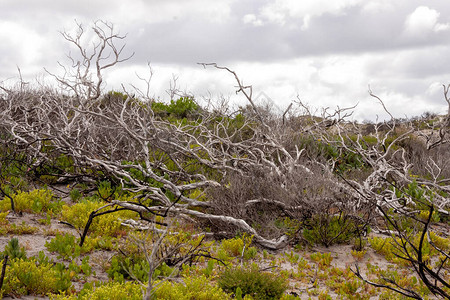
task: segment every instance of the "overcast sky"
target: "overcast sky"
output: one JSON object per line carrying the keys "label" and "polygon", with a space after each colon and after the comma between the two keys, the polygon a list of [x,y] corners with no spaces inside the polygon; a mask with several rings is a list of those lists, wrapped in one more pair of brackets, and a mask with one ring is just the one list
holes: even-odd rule
{"label": "overcast sky", "polygon": [[426,111],[444,113],[446,108],[441,85],[450,83],[450,2],[439,0],[418,1],[414,0],[220,0],[149,0],[145,1],[103,0],[0,0],[0,81],[12,82],[17,76],[17,65],[26,79],[42,75],[44,67],[53,72],[59,72],[57,61],[65,62],[65,54],[72,49],[58,31],[73,31],[76,20],[87,27],[99,19],[113,23],[118,33],[127,34],[125,54],[135,53],[132,58],[111,70],[106,77],[108,88],[116,88],[121,84],[138,84],[135,73],[145,75],[147,62],[151,63],[154,73],[151,86],[153,95],[162,99],[169,98],[165,92],[173,75],[177,75],[179,86],[200,98],[210,94],[216,97],[220,95],[230,96],[232,101],[243,101],[233,93],[234,87],[233,77],[224,71],[201,68],[197,62],[214,62],[235,70],[244,82],[253,85],[255,97],[262,93],[282,109],[298,97],[313,107],[344,107],[359,103],[354,116],[359,120],[374,119],[376,115],[383,116],[380,106],[367,93],[369,84],[374,93],[383,99],[391,112],[398,117],[419,115]]}

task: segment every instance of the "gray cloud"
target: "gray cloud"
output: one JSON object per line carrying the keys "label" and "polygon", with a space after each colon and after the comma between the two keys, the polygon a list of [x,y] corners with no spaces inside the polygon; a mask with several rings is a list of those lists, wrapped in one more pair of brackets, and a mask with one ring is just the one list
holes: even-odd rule
{"label": "gray cloud", "polygon": [[[246,1],[224,0],[211,1],[203,0],[138,1],[128,2],[116,0],[107,1],[3,0],[0,4],[0,81],[16,74],[16,65],[20,66],[23,72],[31,76],[45,67],[56,70],[56,61],[62,61],[70,48],[57,31],[74,29],[75,19],[89,27],[93,20],[102,19],[112,22],[121,33],[127,33],[127,53],[135,52],[135,57],[122,65],[123,74],[133,66],[145,65],[148,60],[160,68],[160,77],[169,78],[174,70],[181,73],[186,87],[191,83],[195,92],[207,87],[219,92],[230,81],[198,71],[197,62],[217,62],[238,70],[259,89],[278,94],[269,96],[281,102],[289,101],[298,93],[318,104],[353,103],[367,99],[367,84],[371,85],[387,97],[387,101],[405,101],[409,98],[414,99],[417,108],[411,109],[411,114],[427,106],[439,107],[442,99],[434,87],[449,81],[450,25],[449,4],[444,1],[396,0],[336,0],[331,3],[320,0],[293,1],[289,0]],[[114,82],[120,81],[120,65],[112,77]],[[156,91],[164,89],[155,86]],[[157,84],[167,84],[166,80]]]}
{"label": "gray cloud", "polygon": [[[435,31],[425,32],[423,38],[405,34],[405,22],[407,18],[416,8],[412,5],[398,9],[379,13],[364,12],[361,6],[351,7],[342,14],[336,14],[326,13],[314,18],[310,21],[307,29],[302,29],[303,18],[291,18],[283,24],[271,23],[255,26],[244,21],[247,10],[241,10],[235,5],[236,13],[227,19],[227,23],[216,23],[203,19],[183,17],[173,21],[137,25],[141,30],[131,29],[131,31],[139,31],[140,36],[133,32],[129,33],[136,36],[129,45],[138,52],[137,59],[157,61],[175,63],[192,63],[200,60],[229,62],[238,61],[274,61],[309,56],[336,54],[340,53],[357,55],[361,53],[399,50],[411,48],[429,47],[433,45],[444,45],[449,46],[450,36],[450,30]],[[438,20],[444,25],[448,20],[442,13]]]}

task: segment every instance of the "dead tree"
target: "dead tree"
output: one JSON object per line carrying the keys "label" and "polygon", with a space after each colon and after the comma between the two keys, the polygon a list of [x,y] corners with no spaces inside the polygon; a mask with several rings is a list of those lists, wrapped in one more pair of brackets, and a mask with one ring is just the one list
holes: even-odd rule
{"label": "dead tree", "polygon": [[[438,152],[434,158],[430,156],[424,157],[422,174],[416,174],[412,172],[414,166],[406,148],[402,147],[405,141],[411,141],[420,144],[424,142],[416,137],[424,135],[411,124],[406,122],[400,123],[390,114],[391,120],[374,125],[374,133],[369,136],[363,134],[363,127],[359,124],[352,122],[338,122],[332,129],[324,130],[320,128],[319,123],[315,121],[316,135],[327,143],[334,145],[342,151],[351,152],[358,156],[367,166],[368,174],[363,178],[356,180],[339,175],[346,184],[361,196],[359,205],[366,203],[373,205],[384,220],[393,238],[396,256],[407,262],[433,294],[445,298],[449,297],[447,290],[450,286],[448,279],[448,271],[445,266],[448,262],[450,253],[438,248],[430,236],[432,217],[437,214],[447,219],[450,214],[450,200],[448,196],[450,189],[448,177],[443,176],[448,163],[447,156],[448,149]],[[384,284],[371,282],[364,278],[357,267],[354,272],[359,277],[373,285],[390,289],[413,298],[421,299],[419,295],[414,291],[401,288],[396,282],[386,279]],[[445,128],[436,129],[430,136],[438,132],[440,138],[429,145],[432,138],[426,140],[428,149],[447,146],[446,138],[447,132]],[[433,267],[424,255],[424,248],[427,242],[443,257]],[[405,219],[413,226],[406,231],[398,219]],[[384,108],[388,112],[382,100],[370,91],[370,95],[376,98]],[[447,88],[444,88],[444,96],[448,103]],[[415,236],[419,236],[418,243]],[[449,119],[449,114],[444,119]]]}
{"label": "dead tree", "polygon": [[[142,215],[185,215],[195,219],[221,223],[254,236],[253,240],[264,247],[278,249],[287,245],[288,237],[283,233],[269,238],[262,235],[244,217],[224,213],[212,207],[211,199],[197,199],[190,196],[194,190],[205,191],[212,188],[227,185],[226,176],[233,173],[250,179],[256,170],[265,176],[266,182],[272,182],[280,192],[280,199],[248,196],[237,210],[268,204],[279,208],[279,201],[284,201],[284,212],[289,215],[300,214],[310,206],[321,201],[335,202],[333,195],[346,194],[346,205],[353,208],[352,202],[357,202],[360,196],[341,181],[335,179],[327,163],[318,162],[305,156],[305,149],[291,143],[292,139],[313,131],[309,128],[279,130],[283,124],[282,120],[273,122],[265,119],[253,102],[251,86],[244,86],[233,70],[212,64],[215,68],[224,69],[235,77],[237,84],[237,92],[244,94],[254,111],[254,118],[246,118],[238,127],[234,124],[233,117],[223,115],[219,119],[216,112],[200,111],[196,119],[188,122],[173,122],[155,115],[147,92],[138,93],[139,99],[126,92],[123,97],[102,93],[103,72],[126,59],[121,58],[124,47],[115,45],[123,40],[124,36],[116,35],[111,24],[99,21],[92,28],[97,40],[90,51],[82,46],[83,37],[86,32],[80,24],[75,36],[63,32],[63,37],[78,49],[78,58],[69,56],[72,66],[63,68],[63,76],[51,74],[61,86],[59,91],[43,86],[22,90],[6,89],[1,104],[1,124],[11,137],[15,145],[24,151],[30,159],[31,168],[35,168],[63,154],[72,160],[74,168],[57,175],[65,179],[96,180],[95,174],[100,173],[113,179],[135,196],[133,201],[113,200],[103,208],[112,212],[120,208],[134,211]],[[320,190],[326,188],[327,192],[316,195],[314,199],[307,199],[295,185],[295,178],[324,178]],[[149,87],[151,80],[143,79]],[[102,211],[96,211],[93,216],[102,214]],[[216,175],[206,176],[208,172]]]}
{"label": "dead tree", "polygon": [[450,143],[450,97],[449,92],[450,84],[446,85],[443,85],[444,98],[448,106],[447,113],[442,117],[428,125],[426,130],[419,130],[421,136],[425,137],[427,149],[432,149],[440,146],[447,143]]}

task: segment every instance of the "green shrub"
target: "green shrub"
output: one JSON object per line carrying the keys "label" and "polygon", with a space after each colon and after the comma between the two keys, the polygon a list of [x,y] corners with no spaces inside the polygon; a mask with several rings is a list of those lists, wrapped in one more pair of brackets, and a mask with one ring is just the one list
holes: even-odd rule
{"label": "green shrub", "polygon": [[161,116],[165,114],[171,115],[172,117],[179,118],[185,118],[196,112],[199,108],[194,99],[189,97],[182,97],[176,100],[171,100],[170,104],[167,105],[163,103],[159,102],[152,102],[152,110],[157,114]]}
{"label": "green shrub", "polygon": [[[435,191],[425,189],[416,182],[417,175],[410,175],[414,180],[402,189],[392,188],[395,193],[397,198],[402,199],[406,199],[411,197],[413,203],[403,203],[406,205],[417,211],[417,215],[420,220],[427,220],[429,216],[430,210],[429,203],[433,201]],[[419,223],[408,216],[406,217],[401,214],[400,215],[392,213],[393,218],[398,221],[400,225],[402,230],[410,230],[414,227]],[[433,222],[440,222],[440,215],[437,209],[434,209],[431,220]]]}
{"label": "green shrub", "polygon": [[275,222],[275,226],[278,228],[282,229],[285,233],[285,234],[291,238],[292,238],[298,233],[299,229],[302,225],[300,221],[287,217],[283,217],[285,218],[278,218]]}
{"label": "green shrub", "polygon": [[[131,232],[125,241],[120,242],[117,247],[120,248],[121,253],[112,257],[110,266],[107,271],[109,277],[115,280],[122,281],[125,279],[137,279],[147,282],[150,268],[147,259],[155,244],[159,239],[159,235],[151,232]],[[156,268],[152,276],[155,280],[159,278],[163,278],[176,273],[178,269],[174,267],[181,267],[180,263],[186,264],[195,262],[198,259],[203,260],[202,254],[209,254],[209,249],[213,242],[204,242],[201,235],[194,237],[188,232],[180,232],[166,235],[159,245],[155,254],[155,259],[162,263],[154,268]]]}
{"label": "green shrub", "polygon": [[[368,238],[372,248],[377,252],[382,255],[390,262],[402,265],[409,265],[409,261],[401,257],[408,257],[404,248],[397,246],[402,244],[401,238],[395,237],[389,237],[385,238],[377,237]],[[433,258],[437,258],[440,253],[430,244],[429,240],[425,238],[422,245],[421,251],[422,261],[426,262],[429,268]],[[411,244],[406,244],[406,248],[410,256],[414,259],[418,259],[416,249],[418,249],[421,238],[421,234],[420,232],[408,237]],[[431,231],[430,232],[430,238],[432,243],[445,252],[448,252],[450,248],[450,239],[448,238],[442,237]]]}
{"label": "green shrub", "polygon": [[213,273],[215,262],[215,260],[211,259],[210,260],[209,259],[206,267],[203,271],[203,273],[206,277],[210,277]]}
{"label": "green shrub", "polygon": [[5,247],[4,251],[0,254],[0,258],[3,259],[7,254],[9,258],[11,260],[12,260],[16,258],[19,259],[26,259],[26,251],[24,247],[19,247],[19,242],[17,238],[12,238],[9,242]]}
{"label": "green shrub", "polygon": [[116,281],[124,282],[124,279],[137,279],[142,282],[146,282],[148,280],[149,266],[148,262],[146,261],[144,257],[116,255],[111,258],[110,266],[107,271],[108,277]]}
{"label": "green shrub", "polygon": [[[142,282],[147,282],[149,274],[150,266],[143,253],[127,255],[119,254],[112,257],[111,260],[110,266],[107,271],[108,276],[112,279],[116,281],[122,282],[126,279],[136,279]],[[159,278],[164,278],[174,274],[175,268],[169,267],[166,263],[162,263],[154,272],[152,276],[155,280]]]}
{"label": "green shrub", "polygon": [[15,191],[20,190],[26,190],[29,188],[29,184],[26,179],[26,175],[28,171],[28,167],[26,163],[24,163],[27,159],[26,155],[17,151],[16,147],[13,145],[8,145],[2,144],[0,147],[0,158],[1,162],[0,175],[0,182],[1,188],[4,193],[9,196],[13,195]]}
{"label": "green shrub", "polygon": [[78,202],[82,197],[83,196],[79,189],[75,188],[73,188],[69,193],[70,199],[71,197],[72,202]]}
{"label": "green shrub", "polygon": [[[367,266],[367,272],[368,276],[373,277],[375,282],[381,284],[387,285],[395,288],[399,288],[411,290],[416,292],[420,295],[426,300],[431,293],[422,280],[418,280],[416,276],[411,274],[408,270],[399,268],[395,266],[385,269],[383,269],[376,265],[372,265],[368,263]],[[397,293],[390,291],[386,289],[382,289],[383,293],[380,294],[380,299],[406,299],[406,297],[402,297]]]}
{"label": "green shrub", "polygon": [[283,278],[270,273],[260,272],[256,266],[253,266],[249,268],[238,267],[240,268],[229,268],[220,275],[218,281],[219,286],[225,291],[231,293],[235,293],[238,287],[242,292],[242,296],[249,295],[255,299],[279,299],[288,287],[287,281]]}
{"label": "green shrub", "polygon": [[[81,264],[77,264],[74,260],[68,266],[67,271],[71,279],[74,280],[80,279],[80,274],[82,274],[81,278],[86,281],[86,278],[92,274],[96,275],[95,274],[92,269],[91,265],[89,264],[90,256],[86,256],[82,259]],[[61,268],[62,266],[62,272],[65,268],[64,265],[60,264]]]}
{"label": "green shrub", "polygon": [[168,112],[169,114],[173,114],[178,117],[181,118],[185,118],[190,114],[194,112],[199,108],[194,99],[189,97],[182,97],[175,101],[171,100],[169,107],[168,105]]}
{"label": "green shrub", "polygon": [[354,238],[358,237],[358,234],[362,233],[364,229],[362,225],[357,224],[349,218],[345,216],[332,216],[324,214],[320,214],[312,217],[306,224],[307,228],[303,229],[303,236],[311,245],[320,244],[328,247],[334,244],[338,244],[349,243]]}
{"label": "green shrub", "polygon": [[113,187],[112,186],[110,181],[102,181],[98,183],[97,188],[97,194],[101,199],[106,201],[108,199],[115,196],[115,188]]}
{"label": "green shrub", "polygon": [[175,283],[167,281],[161,283],[155,291],[155,299],[166,299],[189,300],[193,299],[200,300],[222,300],[231,299],[230,295],[229,295],[220,288],[216,286],[209,282],[207,278],[203,276],[192,278],[189,277],[184,279],[184,283]]}
{"label": "green shrub", "polygon": [[47,250],[51,252],[56,252],[59,254],[58,258],[69,259],[73,259],[81,255],[83,249],[77,243],[75,236],[67,233],[63,235],[58,234],[50,241],[45,243]]}

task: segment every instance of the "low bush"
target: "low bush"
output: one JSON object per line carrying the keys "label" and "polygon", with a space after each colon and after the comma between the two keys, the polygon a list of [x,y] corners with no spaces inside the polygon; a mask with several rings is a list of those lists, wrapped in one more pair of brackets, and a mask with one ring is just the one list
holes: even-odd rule
{"label": "low bush", "polygon": [[358,235],[364,231],[364,225],[357,224],[350,218],[346,216],[332,216],[324,214],[314,216],[305,223],[306,227],[303,231],[303,236],[310,244],[314,245],[319,244],[328,247],[334,244],[338,244],[349,243],[354,238],[358,238]]}
{"label": "low bush", "polygon": [[[147,281],[151,269],[147,260],[155,244],[159,240],[159,235],[151,232],[133,232],[128,236],[126,240],[121,242],[118,246],[120,253],[112,257],[110,265],[107,271],[109,277],[115,280],[123,281],[125,279],[137,279],[143,282]],[[203,242],[203,236],[200,235],[194,238],[190,233],[176,233],[167,235],[158,247],[154,259],[160,262],[154,271],[152,278],[156,280],[162,278],[177,274],[177,268],[181,268],[181,263],[186,264],[190,264],[198,260],[203,260],[202,255],[209,255],[209,249],[212,242]]]}
{"label": "low bush", "polygon": [[[418,280],[416,276],[413,275],[406,269],[399,268],[398,266],[392,266],[387,269],[383,269],[378,266],[367,263],[367,272],[368,276],[372,278],[376,283],[385,285],[389,286],[393,288],[401,288],[410,290],[414,291],[426,300],[431,293],[429,289],[425,285],[422,281]],[[380,290],[384,292],[382,292],[379,299],[403,299],[407,297],[399,298],[398,294],[392,291],[388,290]]]}
{"label": "low bush", "polygon": [[[39,213],[48,212],[57,213],[62,209],[63,203],[60,199],[56,199],[53,194],[51,190],[45,189],[36,189],[29,192],[20,191],[12,195],[15,207],[16,212]],[[11,210],[11,201],[2,201],[0,204],[0,208],[2,211]]]}
{"label": "low bush", "polygon": [[71,197],[72,202],[77,202],[81,199],[83,195],[79,189],[75,188],[73,188],[69,193],[70,199]]}
{"label": "low bush", "polygon": [[250,246],[252,242],[252,237],[245,235],[243,236],[230,239],[226,239],[222,241],[219,249],[219,253],[222,251],[226,253],[228,256],[235,257],[241,257],[246,260],[251,259],[255,257],[257,253],[257,249]]}
{"label": "low bush", "polygon": [[242,267],[236,268],[229,268],[220,275],[218,281],[219,286],[225,291],[231,293],[235,293],[238,288],[242,291],[242,296],[248,295],[256,299],[279,299],[288,287],[287,281],[283,278],[270,273],[260,272],[257,266],[254,266],[246,268]]}
{"label": "low bush", "polygon": [[142,300],[142,288],[139,284],[131,282],[126,282],[122,283],[118,282],[108,282],[96,285],[90,284],[86,284],[84,288],[77,294],[65,295],[61,295],[53,297],[50,299],[67,300],[101,300],[105,299],[114,300]]}
{"label": "low bush", "polygon": [[38,228],[33,226],[29,225],[23,221],[19,224],[12,223],[6,222],[2,223],[1,219],[0,221],[1,225],[0,230],[0,235],[8,235],[6,234],[14,235],[33,234],[38,231]]}
{"label": "low bush", "polygon": [[54,294],[71,289],[72,285],[69,276],[62,276],[61,272],[50,263],[38,263],[34,257],[28,260],[21,258],[11,260],[10,265],[7,266],[2,290],[3,294],[11,295],[17,297],[24,295],[46,295],[49,293],[54,293]]}
{"label": "low bush", "polygon": [[[119,211],[117,212],[111,213],[95,217],[89,229],[89,233],[94,236],[102,235],[103,236],[117,236],[123,234],[123,230],[121,227],[121,220],[132,218],[135,218],[137,214],[129,211]],[[61,215],[62,220],[71,224],[77,229],[81,231],[83,230],[88,220],[91,213],[96,210],[105,205],[106,203],[99,201],[92,201],[85,199],[71,206],[65,205],[62,208]]]}
{"label": "low bush", "polygon": [[[369,242],[371,246],[375,251],[384,256],[387,261],[405,266],[409,265],[409,261],[403,257],[407,257],[405,249],[397,245],[401,245],[401,239],[392,237],[383,238],[374,236],[376,237],[369,238]],[[440,253],[430,243],[430,242],[440,249],[441,251],[448,252],[450,249],[450,238],[442,237],[430,230],[430,240],[426,239],[423,242],[421,254],[423,261],[426,261],[428,266],[430,266],[432,260],[438,257]],[[411,245],[407,245],[406,248],[413,259],[417,259],[417,253],[414,249],[418,249],[421,237],[421,232],[410,236]]]}
{"label": "low bush", "polygon": [[311,260],[317,263],[321,269],[323,269],[329,267],[333,258],[331,255],[331,253],[323,253],[315,252],[317,253],[312,253],[310,256]]}
{"label": "low bush", "polygon": [[12,260],[17,258],[18,259],[26,259],[26,251],[24,247],[20,247],[19,242],[17,238],[12,238],[9,242],[5,247],[4,251],[0,253],[0,259],[3,259],[6,255]]}
{"label": "low bush", "polygon": [[51,252],[56,252],[59,254],[58,258],[67,259],[73,259],[81,255],[83,249],[78,245],[75,236],[67,233],[63,235],[58,233],[51,241],[45,243],[47,250]]}
{"label": "low bush", "polygon": [[148,281],[149,265],[145,258],[136,256],[130,257],[118,254],[111,258],[110,266],[107,271],[108,277],[116,281],[122,282],[126,279],[136,279],[142,282]]}
{"label": "low bush", "polygon": [[200,276],[195,278],[184,278],[184,283],[177,283],[166,281],[161,283],[157,289],[156,289],[154,294],[156,299],[167,299],[188,300],[192,299],[201,300],[222,300],[231,299],[230,295],[220,288],[209,282],[207,278],[203,276]]}

